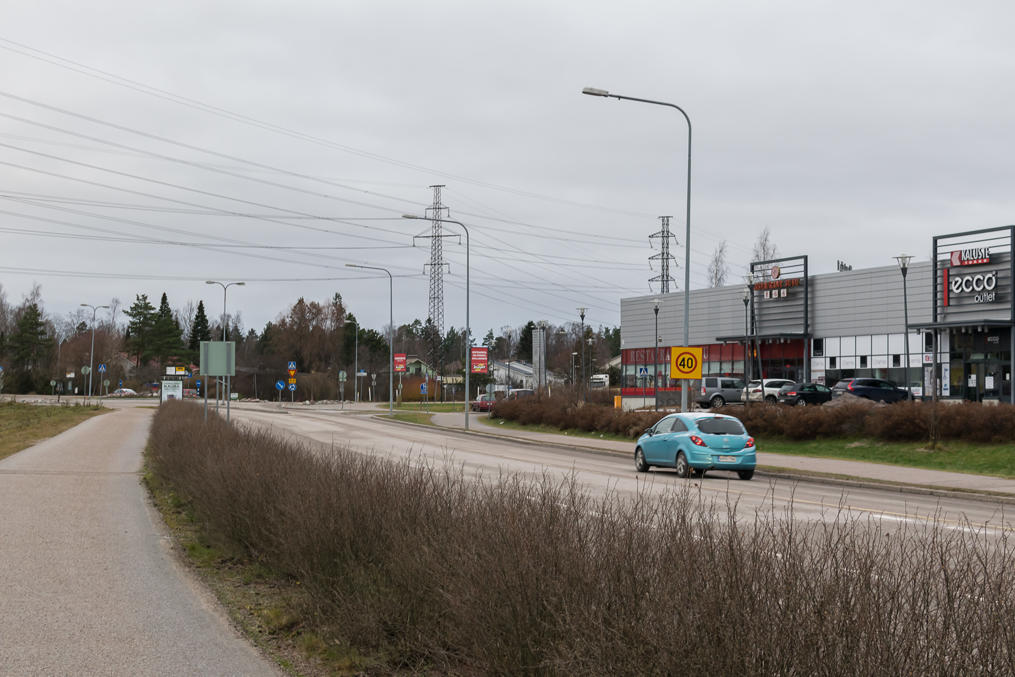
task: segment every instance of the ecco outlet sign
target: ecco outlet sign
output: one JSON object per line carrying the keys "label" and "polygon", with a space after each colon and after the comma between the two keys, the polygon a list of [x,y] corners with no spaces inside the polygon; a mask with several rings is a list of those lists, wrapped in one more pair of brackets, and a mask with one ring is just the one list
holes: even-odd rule
{"label": "ecco outlet sign", "polygon": [[972,275],[949,275],[948,269],[944,269],[944,286],[945,292],[942,305],[949,306],[951,295],[961,295],[974,294],[973,300],[977,303],[990,303],[996,301],[997,272],[980,273]]}

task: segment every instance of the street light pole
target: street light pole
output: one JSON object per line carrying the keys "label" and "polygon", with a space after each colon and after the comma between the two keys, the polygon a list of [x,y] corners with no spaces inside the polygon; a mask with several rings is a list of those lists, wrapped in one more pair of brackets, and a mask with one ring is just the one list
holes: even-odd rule
{"label": "street light pole", "polygon": [[748,354],[749,342],[748,333],[749,335],[749,321],[748,308],[751,296],[751,290],[749,286],[744,289],[743,300],[745,311],[744,357],[745,392],[748,393],[743,405],[747,408],[749,400],[749,392],[747,385],[750,381],[750,367]]}
{"label": "street light pole", "polygon": [[575,384],[575,380],[576,376],[575,371],[575,364],[576,358],[578,354],[576,351],[572,351],[571,356],[571,378],[572,386],[576,385]]}
{"label": "street light pole", "polygon": [[[687,183],[685,236],[684,297],[683,346],[689,346],[689,316],[690,270],[691,196],[691,163],[692,129],[691,122],[686,112],[678,105],[671,103],[613,94],[605,90],[587,87],[581,91],[586,95],[611,98],[645,103],[670,107],[679,111],[686,120],[688,129],[687,160]],[[688,411],[688,381],[684,379],[681,389],[681,411]]]}
{"label": "street light pole", "polygon": [[906,389],[909,394],[909,398],[912,399],[910,372],[910,351],[909,346],[908,313],[907,274],[910,261],[913,257],[909,255],[903,254],[895,257],[900,268],[903,280],[904,294],[904,325],[905,357],[906,361],[905,368]]}
{"label": "street light pole", "polygon": [[452,223],[461,227],[465,233],[466,241],[466,357],[465,384],[464,410],[465,422],[465,430],[469,430],[470,392],[470,375],[472,363],[471,343],[472,339],[469,313],[470,309],[470,237],[468,228],[459,221],[450,219],[428,218],[415,215],[404,214],[403,218],[415,220],[437,221],[441,223]]}
{"label": "street light pole", "polygon": [[90,358],[89,365],[88,397],[90,398],[92,393],[92,372],[94,368],[94,348],[95,326],[96,313],[98,309],[107,309],[111,308],[107,305],[96,306],[91,304],[81,303],[80,306],[84,307],[88,307],[93,310],[91,338]]}
{"label": "street light pole", "polygon": [[581,327],[580,342],[582,351],[581,358],[581,376],[582,382],[580,388],[584,400],[586,396],[586,380],[585,373],[586,369],[585,346],[584,321],[587,308],[585,307],[579,307],[578,310],[581,321]]}
{"label": "street light pole", "polygon": [[[244,286],[245,282],[241,281],[225,283],[217,281],[207,280],[205,284],[218,285],[223,288],[223,307],[222,326],[223,334],[222,338],[223,344],[227,339],[227,316],[226,312],[227,294],[228,287],[233,286]],[[227,423],[230,419],[231,389],[231,377],[227,375],[223,381],[226,401]],[[218,378],[216,378],[216,390],[218,390]],[[216,410],[218,407],[218,401],[216,401]]]}
{"label": "street light pole", "polygon": [[658,412],[658,347],[659,343],[658,326],[658,320],[660,301],[659,299],[654,299],[654,317],[655,323],[653,352],[654,372],[654,398],[655,402],[654,409]]}
{"label": "street light pole", "polygon": [[347,267],[382,271],[388,275],[389,279],[389,415],[393,415],[393,341],[394,337],[393,314],[393,277],[391,273],[388,269],[381,267],[352,264],[346,264]]}

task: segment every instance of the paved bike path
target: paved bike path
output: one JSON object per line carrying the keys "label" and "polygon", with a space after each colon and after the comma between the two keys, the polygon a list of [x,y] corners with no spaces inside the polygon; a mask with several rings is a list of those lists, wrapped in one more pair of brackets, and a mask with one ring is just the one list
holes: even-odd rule
{"label": "paved bike path", "polygon": [[0,674],[25,675],[87,674],[92,675],[277,675],[282,673],[236,632],[217,605],[173,556],[170,538],[140,483],[141,461],[153,410],[132,407],[95,417],[55,437],[0,461]]}

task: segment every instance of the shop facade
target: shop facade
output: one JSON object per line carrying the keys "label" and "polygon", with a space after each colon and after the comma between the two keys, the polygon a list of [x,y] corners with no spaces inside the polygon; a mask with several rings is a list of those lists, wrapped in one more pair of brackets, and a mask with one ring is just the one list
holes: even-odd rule
{"label": "shop facade", "polygon": [[[848,377],[881,377],[911,388],[915,397],[930,397],[936,384],[939,398],[1013,402],[1012,357],[1015,352],[1015,296],[1012,292],[1015,227],[1003,227],[934,236],[931,260],[910,262],[905,280],[898,265],[811,275],[806,255],[751,263],[751,280],[720,288],[692,290],[690,302],[689,344],[702,348],[703,374],[755,378],[785,378],[829,384]],[[656,392],[661,406],[679,403],[683,382],[669,377],[669,350],[683,341],[683,293],[626,298],[621,300],[622,392],[626,408],[650,405]],[[658,332],[655,337],[654,306],[659,301]]]}

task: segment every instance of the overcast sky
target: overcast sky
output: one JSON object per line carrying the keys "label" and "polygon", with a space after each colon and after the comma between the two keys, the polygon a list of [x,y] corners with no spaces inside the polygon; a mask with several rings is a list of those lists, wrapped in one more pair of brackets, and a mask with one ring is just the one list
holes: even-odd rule
{"label": "overcast sky", "polygon": [[[533,320],[574,322],[582,305],[592,325],[618,325],[620,298],[650,293],[649,235],[659,229],[658,215],[673,215],[677,288],[683,287],[687,126],[674,109],[580,95],[584,86],[681,105],[693,122],[691,287],[705,287],[708,260],[720,241],[728,242],[730,282],[740,281],[758,233],[768,226],[780,255],[809,254],[812,272],[829,272],[839,258],[859,268],[887,265],[901,251],[928,259],[932,235],[1013,223],[1015,96],[1015,8],[1011,3],[865,2],[358,2],[329,0],[277,2],[0,2],[0,239],[0,284],[15,304],[38,282],[48,313],[61,316],[85,303],[167,294],[175,307],[204,298],[210,315],[221,313],[222,294],[203,280],[247,281],[229,292],[229,309],[258,331],[300,297],[324,302],[337,292],[365,326],[381,329],[388,319],[387,278],[345,268],[346,262],[389,267],[394,275],[394,319],[399,324],[427,317],[429,240],[414,240],[429,224],[400,219],[402,213],[422,214],[432,200],[431,183],[445,184],[444,205],[471,229],[471,316],[474,335]],[[465,246],[446,238],[445,327],[465,324]]]}

